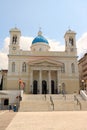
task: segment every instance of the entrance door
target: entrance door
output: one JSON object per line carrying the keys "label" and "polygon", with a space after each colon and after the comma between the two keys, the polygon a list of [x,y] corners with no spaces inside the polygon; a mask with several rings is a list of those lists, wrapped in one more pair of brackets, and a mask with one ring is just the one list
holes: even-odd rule
{"label": "entrance door", "polygon": [[8,109],[9,101],[9,99],[5,99],[3,100],[2,109],[6,110],[4,109]]}
{"label": "entrance door", "polygon": [[47,83],[44,79],[42,82],[42,94],[47,94]]}
{"label": "entrance door", "polygon": [[33,82],[33,94],[37,94],[38,89],[37,85],[37,81],[35,79]]}
{"label": "entrance door", "polygon": [[54,90],[54,82],[55,81],[51,80],[51,93],[54,94],[55,93]]}
{"label": "entrance door", "polygon": [[4,105],[9,105],[9,99],[4,99]]}

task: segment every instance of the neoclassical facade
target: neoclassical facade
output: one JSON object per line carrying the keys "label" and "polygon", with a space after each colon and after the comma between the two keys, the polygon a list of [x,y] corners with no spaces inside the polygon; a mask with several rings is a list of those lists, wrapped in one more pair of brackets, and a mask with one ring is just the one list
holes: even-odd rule
{"label": "neoclassical facade", "polygon": [[34,94],[45,94],[43,93],[49,94],[68,93],[80,92],[79,91],[79,80],[78,67],[77,58],[76,39],[76,33],[73,31],[69,29],[65,34],[64,36],[65,40],[65,51],[49,51],[50,47],[49,43],[45,37],[43,36],[41,31],[39,31],[37,36],[33,40],[31,44],[31,49],[29,52],[28,50],[26,51],[20,49],[20,39],[21,33],[19,29],[18,28],[14,28],[10,30],[10,41],[8,59],[8,64],[9,62],[8,69],[7,80],[7,84],[5,87],[6,90],[17,90],[22,89],[22,85],[20,83],[20,79],[23,84],[23,88],[25,92],[25,93]]}

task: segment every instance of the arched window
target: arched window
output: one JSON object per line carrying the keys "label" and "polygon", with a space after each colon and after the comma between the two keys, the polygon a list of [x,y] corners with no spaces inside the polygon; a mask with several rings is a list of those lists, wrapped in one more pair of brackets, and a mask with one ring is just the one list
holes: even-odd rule
{"label": "arched window", "polygon": [[73,62],[71,65],[72,74],[73,73],[75,73],[75,66]]}
{"label": "arched window", "polygon": [[26,64],[25,61],[22,65],[22,72],[26,72]]}
{"label": "arched window", "polygon": [[17,40],[17,36],[15,34],[12,39],[12,43],[15,43],[16,45]]}
{"label": "arched window", "polygon": [[61,72],[64,73],[65,71],[65,65],[64,62],[61,68]]}
{"label": "arched window", "polygon": [[12,72],[15,72],[15,62],[12,62]]}
{"label": "arched window", "polygon": [[69,43],[72,47],[73,45],[73,38],[69,38]]}

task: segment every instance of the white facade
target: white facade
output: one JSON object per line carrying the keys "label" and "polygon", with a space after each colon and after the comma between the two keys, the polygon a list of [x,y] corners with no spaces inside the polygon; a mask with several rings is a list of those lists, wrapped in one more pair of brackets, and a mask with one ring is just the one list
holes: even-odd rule
{"label": "white facade", "polygon": [[[75,37],[76,33],[74,31],[68,30],[65,34],[64,39],[65,37],[65,51],[63,52],[58,52],[60,51],[55,52],[49,51],[50,46],[49,45],[48,41],[42,36],[42,32],[40,31],[38,32],[38,36],[32,41],[31,46],[31,50],[29,51],[20,50],[20,39],[21,33],[19,29],[15,28],[10,30],[10,38],[9,53],[8,57],[9,61],[8,73],[7,78],[7,84],[5,87],[5,89],[14,90],[22,89],[23,86],[26,93],[37,94],[45,94],[43,93],[49,94],[62,93],[60,92],[70,93],[79,92],[79,80],[78,71],[77,56],[76,41]],[[23,85],[19,84],[20,78]]]}

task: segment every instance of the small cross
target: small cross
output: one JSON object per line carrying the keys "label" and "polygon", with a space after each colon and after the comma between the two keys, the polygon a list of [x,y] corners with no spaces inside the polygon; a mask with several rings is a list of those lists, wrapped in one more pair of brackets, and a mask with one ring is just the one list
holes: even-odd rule
{"label": "small cross", "polygon": [[70,28],[70,24],[68,27],[68,30],[72,30]]}
{"label": "small cross", "polygon": [[39,31],[41,31],[41,27],[39,27]]}

